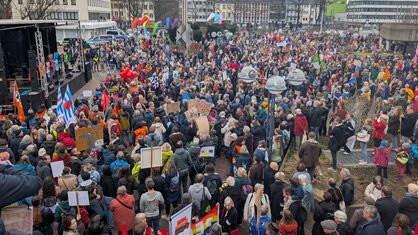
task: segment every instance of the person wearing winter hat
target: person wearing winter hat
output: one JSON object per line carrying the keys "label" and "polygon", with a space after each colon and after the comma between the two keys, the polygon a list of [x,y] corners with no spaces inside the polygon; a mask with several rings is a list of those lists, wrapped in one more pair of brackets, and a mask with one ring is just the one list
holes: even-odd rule
{"label": "person wearing winter hat", "polygon": [[[390,156],[389,152],[390,152],[388,148],[387,149],[388,143],[388,141],[386,140],[382,140],[380,145],[379,148],[377,148],[375,152],[375,156],[373,160],[373,162],[377,167],[377,175],[380,176],[381,176],[387,179],[388,175],[387,174],[387,169]],[[383,171],[383,176],[382,173],[382,169]]]}
{"label": "person wearing winter hat", "polygon": [[330,235],[338,235],[340,234],[336,231],[337,227],[337,224],[332,220],[325,220],[321,222],[321,225],[325,234]]}

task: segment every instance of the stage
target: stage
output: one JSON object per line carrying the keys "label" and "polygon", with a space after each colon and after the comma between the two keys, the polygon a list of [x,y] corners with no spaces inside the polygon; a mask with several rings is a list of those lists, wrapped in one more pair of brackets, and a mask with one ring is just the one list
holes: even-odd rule
{"label": "stage", "polygon": [[[49,96],[45,101],[44,92],[40,87],[37,91],[27,90],[21,91],[21,95],[22,103],[25,113],[30,107],[35,111],[40,105],[46,103],[48,107],[56,104],[57,100],[58,85],[59,84],[55,83],[54,88],[49,92]],[[68,84],[73,95],[79,90],[86,84],[86,80],[84,74],[81,72],[74,72],[72,79],[64,79],[61,85],[61,93],[64,99],[65,92]],[[73,97],[73,99],[75,98],[77,97]],[[65,75],[62,76],[65,77]]]}

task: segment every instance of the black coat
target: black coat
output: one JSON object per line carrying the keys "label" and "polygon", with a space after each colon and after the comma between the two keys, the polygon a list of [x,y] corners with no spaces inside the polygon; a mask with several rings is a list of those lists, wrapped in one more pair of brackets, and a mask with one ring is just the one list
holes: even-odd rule
{"label": "black coat", "polygon": [[228,186],[223,189],[219,198],[220,207],[220,211],[223,211],[224,207],[224,202],[225,198],[229,196],[233,201],[235,206],[236,205],[238,208],[238,209],[242,210],[245,208],[241,207],[238,207],[238,205],[241,205],[243,200],[241,190],[234,186],[233,187],[229,186]]}
{"label": "black coat", "polygon": [[328,148],[332,151],[337,151],[345,144],[344,131],[342,124],[337,126],[334,126],[329,133],[330,139],[329,137]]}
{"label": "black coat", "polygon": [[270,196],[271,190],[270,186],[274,183],[275,179],[274,178],[275,173],[277,173],[277,171],[275,171],[269,167],[266,168],[264,172],[264,193]]}
{"label": "black coat", "polygon": [[408,194],[408,196],[406,196],[402,199],[400,200],[399,207],[399,213],[401,213],[405,214],[409,217],[410,221],[410,225],[412,225],[418,222],[418,197],[415,195]]}
{"label": "black coat", "polygon": [[281,219],[282,218],[281,213],[283,209],[284,208],[279,205],[284,202],[283,197],[283,190],[286,186],[287,185],[283,182],[279,182],[277,181],[272,184],[271,183],[270,189],[271,191],[269,195],[270,201],[270,205],[272,217],[272,221],[276,221]]}
{"label": "black coat", "polygon": [[111,176],[102,175],[100,179],[100,186],[102,187],[103,191],[103,195],[108,197],[112,197],[115,198],[116,196],[116,191],[117,191],[115,182]]}
{"label": "black coat", "polygon": [[408,137],[412,137],[413,135],[415,124],[417,119],[417,115],[414,113],[412,114],[406,114],[404,118],[402,118],[401,133],[402,136]]}
{"label": "black coat", "polygon": [[322,123],[322,112],[321,108],[317,107],[319,108],[312,108],[309,112],[309,126],[312,127],[320,127]]}
{"label": "black coat", "polygon": [[312,234],[324,234],[322,227],[320,223],[321,222],[327,219],[332,219],[331,217],[335,211],[335,204],[332,202],[327,202],[323,201],[321,202],[320,202],[315,206],[313,218],[315,222],[315,223],[312,230]]}
{"label": "black coat", "polygon": [[[225,208],[221,213],[220,217],[221,217],[219,222],[222,227],[222,231],[227,233],[230,234],[233,230],[237,229],[238,225],[237,218],[238,220],[238,213],[236,208],[234,207],[232,207],[228,212],[226,215],[227,210],[226,212]],[[229,225],[228,225],[226,221],[230,222],[229,223]]]}
{"label": "black coat", "polygon": [[382,197],[377,200],[375,206],[377,207],[380,217],[380,219],[384,226],[384,230],[387,231],[391,226],[394,218],[398,212],[399,207],[399,203],[394,199],[391,197]]}
{"label": "black coat", "polygon": [[351,206],[354,200],[354,183],[352,179],[350,178],[346,180],[343,180],[339,188],[340,188],[341,192],[343,195],[344,201],[346,206]]}

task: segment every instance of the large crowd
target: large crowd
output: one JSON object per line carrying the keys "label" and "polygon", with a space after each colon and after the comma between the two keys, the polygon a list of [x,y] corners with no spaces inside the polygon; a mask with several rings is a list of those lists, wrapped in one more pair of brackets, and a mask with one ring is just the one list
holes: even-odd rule
{"label": "large crowd", "polygon": [[[164,39],[117,41],[85,50],[85,59],[93,63],[94,72],[115,68],[119,71],[131,70],[130,76],[122,77],[110,69],[103,82],[98,84],[91,98],[81,98],[74,101],[77,122],[69,124],[61,120],[54,111],[42,105],[27,111],[24,123],[13,113],[0,122],[0,208],[14,203],[33,206],[33,234],[121,234],[123,230],[131,234],[160,234],[160,220],[169,220],[171,215],[192,203],[193,220],[197,221],[219,202],[219,222],[211,227],[210,234],[237,234],[238,229],[253,234],[304,235],[306,230],[316,234],[366,234],[370,235],[417,234],[418,214],[418,184],[409,183],[404,197],[399,202],[392,197],[392,189],[384,184],[384,179],[398,177],[401,181],[406,173],[411,180],[417,174],[413,159],[418,158],[418,149],[415,141],[418,136],[418,80],[413,59],[394,54],[392,48],[384,48],[374,36],[356,37],[352,34],[297,32],[273,32],[260,34],[243,32],[218,44],[216,39],[205,38],[195,45],[196,53],[188,53],[166,44]],[[339,169],[339,179],[329,178],[328,188],[318,203],[314,199],[315,181],[326,171],[337,172],[338,151],[350,156],[357,141],[362,154],[361,166],[371,162],[376,165],[376,174],[371,174],[371,182],[364,190],[365,205],[348,217],[346,212],[355,202],[355,184],[348,168]],[[304,72],[306,81],[297,86],[287,84],[287,90],[274,97],[270,106],[264,80],[274,75],[286,76],[295,67]],[[81,151],[76,150],[75,129],[103,126],[103,146]],[[195,98],[209,102],[212,108],[208,115],[209,132],[202,135],[194,118],[187,118],[188,103]],[[141,149],[159,145],[162,150],[162,167],[141,169]],[[374,117],[358,121],[346,107],[349,103],[361,100],[378,109]],[[66,60],[62,61],[65,71],[76,66],[81,53],[75,41],[64,48]],[[90,206],[81,206],[78,211],[68,202],[68,191],[88,191]],[[288,150],[296,153],[298,161],[295,174],[287,175],[280,170]],[[326,169],[320,158],[323,153],[319,139],[327,139],[333,165]],[[247,83],[240,79],[240,70],[247,66],[253,67],[260,79]],[[53,179],[50,162],[63,161],[65,166],[61,176]],[[396,155],[397,176],[388,175],[387,170],[391,153]],[[216,171],[222,158],[226,158],[228,175],[224,178]],[[215,157],[210,158],[200,155],[202,147],[215,147]],[[166,113],[167,105],[177,101],[181,103],[178,112]],[[266,131],[269,118],[274,118],[274,133],[270,140]],[[314,221],[312,228],[304,226],[311,213]],[[354,56],[347,52],[363,52],[364,56]],[[0,222],[0,235],[8,233]],[[368,146],[375,146],[371,157],[367,150]]]}

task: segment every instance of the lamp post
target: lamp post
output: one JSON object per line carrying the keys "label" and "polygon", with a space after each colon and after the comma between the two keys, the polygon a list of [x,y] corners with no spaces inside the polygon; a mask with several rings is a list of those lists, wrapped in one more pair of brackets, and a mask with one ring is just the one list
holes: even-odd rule
{"label": "lamp post", "polygon": [[[268,149],[268,155],[271,159],[272,149],[272,140],[274,133],[274,125],[275,123],[274,118],[275,104],[274,100],[276,95],[280,95],[283,91],[287,90],[286,83],[284,77],[279,76],[275,75],[267,79],[265,88],[268,92],[268,107],[266,131],[266,141]],[[263,79],[257,76],[257,72],[252,66],[244,67],[238,75],[238,78],[247,83],[251,83],[257,80],[261,80]]]}

